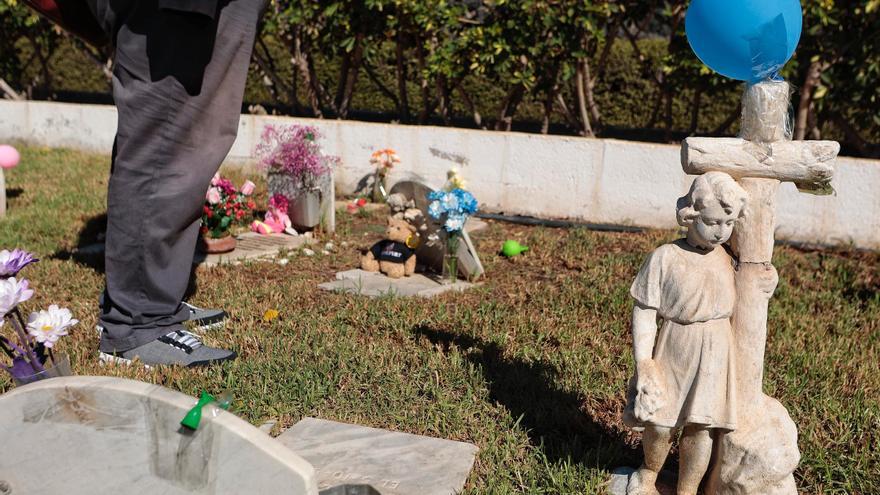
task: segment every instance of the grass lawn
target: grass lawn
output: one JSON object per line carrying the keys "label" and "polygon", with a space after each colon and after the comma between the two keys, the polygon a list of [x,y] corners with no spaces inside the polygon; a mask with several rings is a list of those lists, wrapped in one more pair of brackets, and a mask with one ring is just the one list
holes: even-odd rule
{"label": "grass lawn", "polygon": [[[480,450],[466,493],[601,493],[611,469],[639,463],[638,438],[621,424],[625,387],[632,368],[628,287],[648,251],[676,236],[672,231],[627,234],[525,227],[495,223],[475,237],[489,275],[484,285],[468,292],[429,300],[369,299],[316,291],[315,285],[358,263],[358,250],[378,239],[382,214],[352,216],[342,211],[334,254],[309,257],[294,252],[287,266],[263,262],[198,271],[193,303],[226,308],[232,316],[225,330],[207,334],[208,343],[236,348],[241,358],[220,367],[194,370],[100,367],[96,360],[96,303],[103,284],[101,260],[71,255],[76,247],[94,242],[101,229],[109,158],[61,150],[23,147],[21,165],[7,174],[9,216],[0,222],[0,248],[20,247],[37,252],[43,260],[23,273],[38,292],[26,310],[55,303],[68,306],[82,322],[58,348],[71,354],[75,373],[119,376],[157,383],[185,393],[232,391],[234,412],[254,424],[279,419],[275,434],[306,415],[476,443]],[[799,426],[802,461],[796,474],[800,488],[807,493],[880,493],[880,254],[843,251],[806,251],[780,246],[775,255],[781,281],[771,307],[765,390],[783,402]],[[494,254],[508,237],[534,248],[527,256],[511,262]],[[280,311],[280,319],[265,323],[261,317],[268,308]],[[5,377],[0,378],[0,392],[12,386]]]}

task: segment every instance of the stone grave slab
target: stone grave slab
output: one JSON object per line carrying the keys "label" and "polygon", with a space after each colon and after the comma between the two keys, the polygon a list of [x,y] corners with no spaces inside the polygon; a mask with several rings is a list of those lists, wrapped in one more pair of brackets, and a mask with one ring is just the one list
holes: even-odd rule
{"label": "stone grave slab", "polygon": [[229,253],[213,254],[197,253],[194,259],[194,264],[208,267],[238,261],[250,260],[269,257],[273,257],[283,250],[293,250],[316,242],[313,238],[304,236],[294,236],[283,234],[262,235],[250,232],[237,236],[238,241],[235,250]]}
{"label": "stone grave slab", "polygon": [[233,414],[209,406],[204,409],[201,426],[194,432],[182,428],[179,423],[196,399],[163,387],[142,382],[109,377],[76,376],[49,379],[17,388],[0,397],[0,443],[4,450],[0,466],[0,485],[7,488],[1,493],[86,495],[117,493],[184,495],[199,494],[279,494],[318,495],[316,472],[309,463],[272,438]]}
{"label": "stone grave slab", "polygon": [[471,444],[311,418],[305,418],[276,439],[315,466],[319,488],[323,490],[342,485],[368,485],[381,495],[454,495],[462,490],[473,465],[478,448]]}
{"label": "stone grave slab", "polygon": [[348,271],[336,273],[336,280],[318,285],[320,289],[328,291],[341,291],[353,294],[371,297],[393,296],[406,297],[423,297],[430,298],[451,291],[463,291],[475,286],[475,284],[460,280],[454,284],[444,284],[435,279],[420,273],[398,279],[393,279],[376,272],[369,272],[359,269],[354,269]]}
{"label": "stone grave slab", "polygon": [[[395,184],[389,194],[402,194],[415,202],[416,208],[421,210],[427,222],[428,230],[421,233],[424,240],[436,233],[441,241],[434,245],[423,242],[416,251],[419,262],[437,273],[441,272],[443,259],[445,252],[446,232],[441,225],[432,219],[427,210],[430,203],[426,195],[434,190],[421,183],[412,181],[402,181]],[[459,244],[458,251],[460,276],[468,280],[478,280],[485,272],[474,245],[468,233],[470,229],[466,226],[462,234],[462,240]],[[468,224],[474,219],[470,218]]]}

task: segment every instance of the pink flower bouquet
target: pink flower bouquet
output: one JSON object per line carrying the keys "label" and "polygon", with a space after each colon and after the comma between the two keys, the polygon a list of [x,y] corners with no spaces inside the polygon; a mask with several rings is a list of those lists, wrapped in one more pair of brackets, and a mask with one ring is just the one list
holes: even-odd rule
{"label": "pink flower bouquet", "polygon": [[252,181],[246,181],[238,191],[231,181],[222,177],[218,173],[214,177],[206,194],[203,210],[201,231],[203,235],[215,239],[227,236],[230,228],[236,223],[243,221],[251,216],[255,205],[250,197],[256,188]]}

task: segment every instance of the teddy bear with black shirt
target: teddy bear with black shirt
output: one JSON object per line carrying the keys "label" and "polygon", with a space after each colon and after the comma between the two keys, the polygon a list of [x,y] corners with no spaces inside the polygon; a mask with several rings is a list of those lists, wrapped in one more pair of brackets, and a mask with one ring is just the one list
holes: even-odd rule
{"label": "teddy bear with black shirt", "polygon": [[364,271],[371,272],[379,271],[391,278],[397,279],[414,274],[416,266],[416,260],[415,249],[418,244],[418,229],[402,218],[389,217],[385,239],[374,244],[361,258],[361,267]]}

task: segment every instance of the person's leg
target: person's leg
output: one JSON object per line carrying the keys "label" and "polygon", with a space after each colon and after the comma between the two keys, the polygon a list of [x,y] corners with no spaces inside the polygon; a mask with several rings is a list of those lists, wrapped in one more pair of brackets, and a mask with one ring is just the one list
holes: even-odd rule
{"label": "person's leg", "polygon": [[669,428],[647,425],[643,433],[642,442],[644,454],[644,463],[637,472],[633,474],[627,488],[627,495],[653,495],[659,493],[656,487],[657,477],[665,462],[672,444],[673,430]]}
{"label": "person's leg", "polygon": [[104,329],[100,350],[110,353],[125,353],[180,329],[190,310],[180,303],[188,283],[205,191],[235,139],[249,61],[263,1],[246,0],[221,2],[216,17],[158,9],[154,1],[131,2],[125,12],[114,12],[117,50],[113,82],[114,98],[120,115],[108,196],[108,224],[105,255],[107,283],[100,324]]}
{"label": "person's leg", "polygon": [[677,493],[681,495],[696,495],[699,486],[708,468],[711,459],[713,444],[713,440],[709,429],[699,425],[689,425],[684,428],[679,444],[680,458],[679,475]]}

